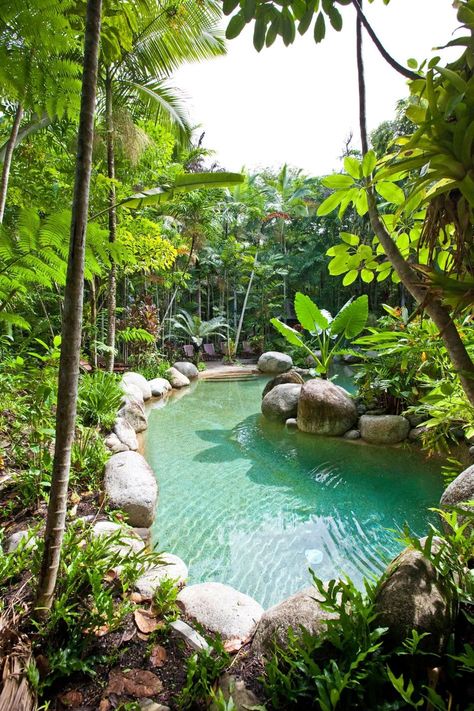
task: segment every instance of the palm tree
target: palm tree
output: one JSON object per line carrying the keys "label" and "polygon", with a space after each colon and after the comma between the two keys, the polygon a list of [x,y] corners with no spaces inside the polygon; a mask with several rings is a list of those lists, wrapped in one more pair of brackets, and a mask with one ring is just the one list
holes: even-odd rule
{"label": "palm tree", "polygon": [[88,0],[86,14],[81,107],[78,136],[75,183],[73,200],[68,267],[64,299],[61,352],[59,370],[55,447],[50,496],[46,521],[45,544],[37,591],[36,608],[38,616],[47,615],[51,607],[59,568],[61,548],[65,528],[71,449],[75,428],[82,322],[85,242],[88,213],[90,179],[92,167],[92,155],[102,4],[102,0]]}
{"label": "palm tree", "polygon": [[[222,54],[225,50],[218,26],[220,9],[216,1],[201,3],[184,0],[163,6],[157,0],[153,0],[136,18],[136,24],[129,49],[122,48],[118,54],[115,46],[110,52],[103,51],[101,80],[105,103],[105,119],[107,150],[107,173],[110,180],[108,221],[110,242],[115,242],[117,225],[115,180],[114,111],[117,107],[129,109],[135,115],[137,106],[173,132],[181,142],[190,140],[191,129],[181,104],[165,80],[172,71],[185,61],[197,61]],[[113,264],[109,273],[107,307],[108,312],[107,359],[107,369],[112,371],[114,364],[116,293],[116,268]]]}
{"label": "palm tree", "polygon": [[187,338],[191,340],[196,347],[197,351],[197,360],[199,361],[201,351],[204,340],[212,335],[227,338],[226,334],[221,333],[219,329],[228,329],[229,327],[222,316],[216,317],[208,321],[204,321],[197,315],[192,315],[187,311],[183,309],[175,318],[171,319],[172,327],[176,330],[185,334]]}

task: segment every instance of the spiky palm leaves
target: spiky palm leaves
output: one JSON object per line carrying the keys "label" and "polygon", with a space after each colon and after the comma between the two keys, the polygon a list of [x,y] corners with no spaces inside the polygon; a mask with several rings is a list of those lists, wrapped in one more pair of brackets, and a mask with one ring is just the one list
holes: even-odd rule
{"label": "spiky palm leaves", "polygon": [[176,317],[171,320],[172,326],[177,332],[184,333],[200,350],[205,338],[212,336],[219,336],[226,339],[226,335],[221,332],[221,329],[228,329],[228,325],[222,317],[216,317],[208,321],[204,321],[196,315],[192,315],[187,311],[183,309]]}

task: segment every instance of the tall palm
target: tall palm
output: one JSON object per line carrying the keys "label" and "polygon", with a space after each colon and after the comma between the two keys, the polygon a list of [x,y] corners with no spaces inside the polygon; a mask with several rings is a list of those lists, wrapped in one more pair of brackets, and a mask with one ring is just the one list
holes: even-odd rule
{"label": "tall palm", "polygon": [[[101,80],[104,98],[107,145],[107,170],[111,185],[109,191],[109,241],[114,242],[116,238],[117,223],[115,185],[114,111],[117,107],[127,108],[136,114],[137,107],[174,132],[180,142],[190,139],[191,129],[182,106],[167,82],[170,73],[185,61],[197,61],[222,54],[225,50],[218,24],[220,13],[219,4],[214,0],[198,3],[191,0],[179,0],[163,5],[157,0],[149,0],[146,7],[138,16],[130,45],[117,51],[115,46],[103,50]],[[108,338],[107,370],[113,370],[115,341],[116,281],[116,267],[111,267],[108,283]]]}

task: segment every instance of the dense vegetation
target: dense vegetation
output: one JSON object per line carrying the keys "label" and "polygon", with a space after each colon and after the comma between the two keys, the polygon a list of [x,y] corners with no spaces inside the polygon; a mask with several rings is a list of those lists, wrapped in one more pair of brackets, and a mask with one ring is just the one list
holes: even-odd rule
{"label": "dense vegetation", "polygon": [[[55,699],[69,679],[94,677],[98,662],[107,670],[129,658],[120,648],[133,610],[132,585],[157,553],[131,551],[123,530],[105,541],[92,535],[86,519],[108,511],[101,492],[104,465],[109,455],[104,443],[123,397],[117,373],[130,368],[150,378],[162,375],[190,344],[196,364],[202,360],[204,344],[212,343],[228,363],[272,349],[289,351],[295,363],[329,377],[334,357],[353,357],[360,398],[370,407],[418,418],[426,451],[449,453],[448,480],[464,467],[474,435],[474,330],[472,324],[474,264],[474,77],[474,2],[463,0],[456,4],[462,36],[449,43],[459,49],[459,58],[446,67],[438,57],[403,68],[376,42],[390,65],[410,79],[410,97],[399,104],[396,115],[368,137],[365,122],[362,29],[375,39],[358,0],[223,1],[77,0],[0,0],[0,485],[3,536],[27,527],[29,532],[15,551],[0,552],[0,654],[5,679],[24,672],[26,708]],[[347,4],[356,7],[362,151],[346,147],[341,171],[333,176],[308,175],[290,166],[235,175],[214,162],[203,135],[196,142],[187,112],[171,82],[172,72],[184,62],[206,60],[226,52],[220,12],[231,15],[226,32],[230,40],[253,22],[255,48],[270,46],[279,35],[287,45],[311,28],[318,43],[330,27],[340,31]],[[261,677],[268,708],[405,708],[462,709],[458,690],[472,672],[472,527],[466,512],[442,513],[444,532],[432,532],[446,542],[440,555],[423,548],[449,589],[459,622],[445,651],[428,655],[417,632],[395,648],[376,621],[374,586],[361,593],[348,582],[317,586],[327,610],[337,615],[324,636],[291,636],[288,648],[276,648]],[[183,673],[172,701],[179,708],[200,708],[212,697],[216,708],[231,709],[213,683],[230,661],[220,639],[210,639],[210,652],[175,652]],[[153,600],[152,613],[159,621],[142,646],[142,662],[169,637],[169,624],[177,615],[176,586],[164,584]],[[119,631],[122,641],[108,644],[100,640]],[[121,512],[107,512],[121,523]],[[406,544],[421,546],[407,534]]]}

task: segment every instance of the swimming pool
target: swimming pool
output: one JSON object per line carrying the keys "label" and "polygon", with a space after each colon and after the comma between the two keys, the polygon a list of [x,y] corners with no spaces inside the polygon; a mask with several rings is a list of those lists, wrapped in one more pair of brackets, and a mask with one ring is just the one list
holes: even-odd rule
{"label": "swimming pool", "polygon": [[429,515],[426,508],[436,505],[443,490],[440,460],[429,461],[412,447],[378,447],[286,430],[283,426],[266,421],[260,414],[261,393],[267,379],[257,377],[247,381],[200,381],[150,411],[145,455],[158,476],[160,491],[154,536],[159,548],[179,555],[189,566],[190,582],[221,581],[249,594],[267,608],[310,583],[309,564],[323,580],[347,574],[360,586],[363,577],[379,573],[401,548],[392,529],[400,528],[405,521],[420,535],[425,532]]}

